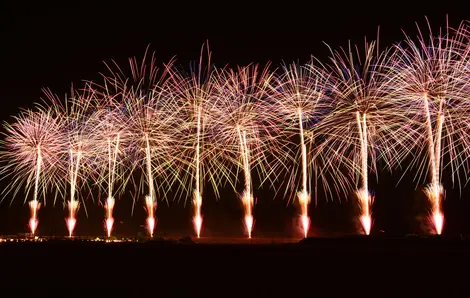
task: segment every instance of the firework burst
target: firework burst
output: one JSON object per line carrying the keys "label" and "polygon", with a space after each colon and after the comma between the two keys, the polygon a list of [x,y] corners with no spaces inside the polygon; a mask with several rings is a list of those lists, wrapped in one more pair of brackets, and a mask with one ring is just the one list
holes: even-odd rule
{"label": "firework burst", "polygon": [[242,202],[245,209],[245,221],[248,237],[251,237],[254,222],[253,207],[254,202],[252,180],[252,170],[256,168],[260,177],[266,176],[266,153],[269,149],[266,140],[270,135],[270,128],[263,121],[266,112],[259,103],[265,96],[266,86],[272,75],[266,68],[260,71],[256,64],[244,67],[240,67],[236,70],[228,69],[219,73],[220,78],[217,87],[218,101],[214,110],[215,117],[219,122],[214,129],[215,135],[222,158],[235,166],[234,177],[238,176],[239,169],[243,169],[244,183],[244,189],[241,196]]}
{"label": "firework burst", "polygon": [[[390,76],[390,93],[395,100],[402,102],[402,112],[406,113],[411,122],[406,127],[414,142],[409,145],[413,148],[414,158],[410,166],[418,166],[416,177],[419,181],[428,173],[431,181],[424,191],[431,204],[432,221],[437,235],[442,233],[444,219],[441,203],[444,194],[444,190],[441,184],[441,171],[446,165],[451,168],[453,182],[457,182],[461,186],[459,170],[469,158],[468,150],[461,148],[467,148],[469,129],[467,117],[469,108],[468,93],[468,83],[466,79],[467,59],[460,49],[459,42],[461,38],[458,31],[447,30],[445,34],[441,32],[436,36],[429,29],[429,37],[424,36],[418,27],[419,34],[415,40],[407,35],[403,44],[396,44],[392,59]],[[443,164],[443,158],[447,154],[449,159],[447,165]]]}
{"label": "firework burst", "polygon": [[379,74],[383,73],[385,53],[376,52],[375,43],[365,43],[365,56],[361,55],[358,48],[354,49],[350,46],[347,51],[343,50],[332,52],[329,64],[323,66],[316,72],[325,77],[326,84],[324,88],[331,105],[332,110],[321,123],[319,131],[326,139],[320,148],[329,156],[341,165],[346,167],[349,172],[355,172],[361,186],[356,192],[361,210],[360,220],[365,234],[369,234],[372,225],[371,208],[373,197],[370,193],[368,184],[369,176],[369,171],[377,172],[376,161],[381,158],[390,167],[398,157],[403,156],[396,140],[403,120],[399,106],[391,103],[383,90],[381,78]]}
{"label": "firework burst", "polygon": [[172,67],[169,71],[171,77],[167,86],[168,93],[176,102],[179,108],[178,119],[179,124],[176,128],[174,132],[178,140],[178,160],[181,165],[189,168],[185,173],[195,182],[187,182],[187,178],[181,179],[182,184],[194,184],[194,188],[192,188],[193,196],[194,214],[193,221],[195,232],[199,239],[203,222],[201,210],[203,197],[203,188],[205,173],[209,173],[208,178],[212,184],[216,195],[218,182],[217,175],[210,175],[215,171],[207,171],[207,168],[213,168],[220,171],[220,167],[214,166],[214,161],[218,160],[213,158],[215,147],[208,134],[215,121],[210,113],[213,109],[215,101],[214,90],[214,70],[211,64],[210,56],[211,56],[210,50],[207,54],[208,56],[207,67],[204,67],[203,57],[204,53],[204,45],[201,50],[200,60],[198,65],[192,65],[189,75]]}
{"label": "firework burst", "polygon": [[9,178],[9,183],[3,192],[3,196],[12,193],[14,198],[20,189],[24,188],[26,193],[25,202],[29,192],[33,187],[33,198],[29,204],[31,211],[30,229],[32,234],[34,234],[38,225],[39,196],[42,192],[45,202],[45,194],[47,190],[52,189],[59,190],[62,183],[62,160],[64,156],[64,136],[63,132],[64,124],[63,118],[50,109],[34,111],[27,110],[21,113],[12,124],[5,124],[6,137],[3,143],[2,158],[5,162],[1,172],[2,178]]}
{"label": "firework burst", "polygon": [[[295,64],[283,66],[281,75],[275,79],[271,85],[272,96],[270,96],[271,106],[269,109],[272,118],[278,120],[276,125],[282,128],[280,135],[285,145],[277,148],[285,149],[288,156],[292,155],[291,162],[296,166],[293,171],[289,169],[287,171],[292,174],[292,178],[287,180],[293,185],[287,185],[286,190],[295,188],[297,184],[297,177],[300,176],[301,191],[297,191],[298,202],[301,210],[300,219],[304,237],[307,237],[310,224],[310,219],[308,215],[308,208],[311,198],[309,173],[311,173],[311,167],[312,163],[307,161],[312,159],[311,150],[314,144],[309,144],[312,139],[312,127],[318,122],[325,112],[326,108],[324,104],[319,76],[312,76],[310,72],[306,67]],[[298,137],[300,141],[290,147],[288,140]],[[300,168],[301,175],[297,174]]]}
{"label": "firework burst", "polygon": [[63,100],[48,90],[44,90],[47,99],[49,104],[64,120],[63,141],[67,153],[60,164],[69,182],[70,199],[66,204],[68,208],[68,216],[65,221],[71,238],[77,223],[77,215],[80,205],[80,196],[83,190],[87,189],[89,193],[92,188],[85,182],[92,176],[95,154],[93,144],[97,141],[93,139],[99,137],[97,129],[90,117],[94,113],[95,109],[93,98],[93,94],[86,89],[82,91],[72,89],[70,97]]}
{"label": "firework burst", "polygon": [[[172,133],[176,124],[178,111],[173,103],[164,91],[167,72],[160,73],[155,63],[155,58],[153,54],[148,63],[147,59],[147,51],[140,64],[135,58],[128,59],[132,75],[131,79],[126,77],[120,67],[115,63],[116,72],[112,67],[108,67],[112,75],[103,76],[105,81],[104,88],[107,92],[101,92],[113,97],[119,111],[126,120],[125,125],[126,133],[132,136],[124,149],[124,154],[132,158],[130,165],[132,170],[140,168],[145,178],[140,181],[147,181],[148,193],[145,197],[145,206],[148,216],[146,221],[149,234],[152,238],[156,224],[155,212],[157,205],[157,192],[163,188],[162,194],[166,194],[171,186],[168,182],[174,173],[175,137]],[[157,188],[155,185],[155,178],[160,178],[161,183]],[[139,182],[139,190],[141,185]]]}
{"label": "firework burst", "polygon": [[127,122],[125,118],[114,101],[114,98],[110,96],[105,96],[98,99],[105,99],[96,107],[96,111],[90,116],[90,122],[95,128],[96,137],[91,140],[93,140],[92,147],[94,157],[93,173],[97,176],[92,178],[98,186],[104,190],[106,194],[106,199],[104,205],[106,212],[105,227],[109,238],[114,224],[113,212],[115,201],[115,191],[124,190],[129,178],[126,163],[126,157],[123,153],[123,148],[128,146],[130,136],[127,129]]}

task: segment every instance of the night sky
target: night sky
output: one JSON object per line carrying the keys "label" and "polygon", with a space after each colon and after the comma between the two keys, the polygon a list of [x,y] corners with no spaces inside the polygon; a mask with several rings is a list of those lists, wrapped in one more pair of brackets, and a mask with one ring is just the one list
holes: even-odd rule
{"label": "night sky", "polygon": [[[155,52],[160,63],[166,62],[176,55],[177,63],[188,69],[190,61],[198,59],[201,46],[208,39],[214,64],[235,66],[256,62],[264,64],[271,60],[274,67],[283,62],[307,62],[312,54],[325,62],[328,52],[325,42],[333,47],[346,46],[348,42],[363,44],[364,37],[373,40],[380,25],[380,45],[384,47],[403,38],[402,29],[411,35],[416,35],[415,22],[419,22],[421,28],[425,28],[427,15],[433,28],[445,25],[447,13],[451,25],[457,26],[460,21],[470,18],[466,6],[455,1],[446,1],[437,6],[427,3],[414,8],[407,5],[413,1],[386,4],[378,1],[372,6],[357,3],[344,5],[337,1],[312,7],[299,4],[288,7],[275,6],[274,2],[265,6],[239,2],[216,2],[217,6],[194,2],[188,6],[181,1],[172,5],[149,6],[132,1],[121,8],[113,4],[101,7],[85,4],[56,6],[48,5],[5,7],[4,2],[0,6],[0,97],[2,105],[0,116],[2,122],[7,121],[22,108],[29,108],[42,97],[41,88],[47,87],[60,96],[69,92],[71,84],[78,87],[83,80],[100,80],[99,73],[106,71],[103,61],[115,60],[119,65],[126,65],[128,56],[142,57],[147,46]],[[370,181],[376,196],[374,210],[375,223],[372,233],[383,231],[399,234],[423,231],[426,201],[420,185],[417,189],[410,174],[396,187],[400,174],[379,173],[379,184]],[[254,235],[301,235],[296,224],[297,206],[287,205],[287,201],[267,191],[254,189],[256,198]],[[242,205],[236,194],[229,190],[223,192],[218,203],[207,188],[203,205],[204,222],[203,235],[243,235]],[[319,193],[317,206],[311,205],[312,235],[332,235],[336,233],[350,233],[358,230],[358,223],[354,222],[355,201],[344,197],[328,202]],[[470,232],[470,201],[468,188],[460,196],[458,190],[451,190],[449,175],[444,174],[443,182],[448,194],[443,208],[447,216],[444,233]],[[157,211],[158,220],[156,233],[192,234],[191,203],[177,202],[161,202]],[[142,196],[137,203],[132,217],[132,199],[126,193],[117,200],[115,210],[115,235],[133,235],[144,231],[145,215]],[[11,198],[7,197],[0,207],[0,234],[26,232],[29,211],[20,193],[10,207]],[[46,235],[66,235],[65,212],[60,199],[54,208],[48,197],[48,205],[39,212],[39,233]],[[104,235],[104,208],[90,201],[86,203],[88,214],[88,220],[82,207],[79,212],[76,235]]]}

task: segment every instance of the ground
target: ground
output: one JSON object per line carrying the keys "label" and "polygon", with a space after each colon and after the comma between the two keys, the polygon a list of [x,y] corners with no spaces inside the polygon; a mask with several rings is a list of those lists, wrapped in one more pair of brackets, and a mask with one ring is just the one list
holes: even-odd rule
{"label": "ground", "polygon": [[[262,241],[241,244],[241,240],[216,244],[217,241],[185,244],[169,242],[139,243],[112,243],[60,241],[36,243],[0,243],[1,273],[1,288],[8,292],[12,289],[20,296],[35,294],[39,297],[84,297],[100,295],[126,297],[205,297],[214,295],[220,297],[348,297],[352,296],[393,297],[425,296],[430,297],[453,297],[462,292],[467,282],[467,275],[470,253],[470,241],[457,238],[432,237],[428,238],[380,238],[350,237],[346,238],[313,238],[304,240],[299,243],[269,244]],[[271,242],[282,242],[273,238]]]}

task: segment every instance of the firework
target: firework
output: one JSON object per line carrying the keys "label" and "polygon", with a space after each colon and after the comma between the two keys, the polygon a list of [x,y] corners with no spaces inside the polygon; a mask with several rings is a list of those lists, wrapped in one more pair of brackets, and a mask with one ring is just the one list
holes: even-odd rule
{"label": "firework", "polygon": [[131,183],[144,199],[147,230],[152,237],[156,226],[157,199],[166,199],[168,194],[191,196],[194,209],[193,222],[196,235],[200,238],[203,221],[202,209],[206,183],[210,183],[217,198],[221,188],[228,184],[237,192],[241,179],[243,186],[240,195],[245,214],[244,218],[247,234],[251,238],[254,225],[254,185],[262,187],[268,181],[273,188],[285,187],[285,196],[297,198],[303,235],[307,238],[310,226],[309,206],[316,193],[318,185],[322,185],[326,194],[350,193],[353,187],[361,210],[360,219],[365,235],[371,232],[373,195],[369,185],[370,174],[378,172],[379,161],[389,170],[402,165],[406,157],[413,159],[408,168],[417,167],[416,178],[421,179],[428,173],[430,182],[423,191],[431,203],[432,222],[437,235],[442,233],[444,218],[441,205],[445,192],[441,183],[442,170],[450,167],[452,182],[461,185],[460,169],[468,167],[470,126],[467,119],[470,109],[469,93],[470,29],[462,24],[456,31],[448,27],[445,33],[424,37],[420,30],[417,40],[407,36],[403,42],[381,52],[375,42],[365,44],[364,53],[357,47],[331,51],[330,59],[326,64],[314,59],[307,65],[284,65],[278,74],[253,64],[243,67],[218,69],[211,64],[211,54],[207,47],[207,62],[203,59],[206,50],[203,45],[198,63],[192,64],[188,73],[176,68],[172,59],[160,72],[153,54],[148,62],[147,51],[141,63],[135,58],[129,59],[130,75],[113,62],[101,85],[89,81],[83,90],[72,90],[72,96],[63,100],[46,90],[49,102],[35,111],[24,111],[10,124],[5,124],[5,139],[1,153],[3,164],[0,174],[10,180],[2,195],[16,194],[21,190],[25,191],[25,202],[31,190],[33,195],[29,203],[31,215],[29,226],[33,236],[37,230],[41,196],[52,190],[67,197],[68,214],[66,221],[70,237],[77,225],[77,212],[84,203],[84,189],[92,195],[95,186],[106,195],[98,201],[106,208],[105,230],[110,238],[114,223],[113,211],[118,197]]}
{"label": "firework", "polygon": [[365,233],[369,235],[372,223],[371,208],[373,197],[369,192],[368,181],[369,171],[377,172],[376,163],[377,159],[382,158],[390,166],[398,156],[402,156],[395,140],[402,122],[400,110],[398,106],[391,103],[383,90],[381,78],[378,74],[383,73],[383,60],[386,54],[376,51],[375,43],[365,43],[365,57],[360,57],[358,48],[356,56],[350,46],[347,52],[343,50],[333,52],[329,63],[314,71],[326,78],[324,89],[331,104],[332,108],[320,125],[319,133],[324,136],[325,140],[321,148],[341,166],[345,166],[349,172],[356,172],[362,186],[356,191],[361,211],[360,220]]}
{"label": "firework", "polygon": [[64,152],[63,118],[58,115],[51,109],[39,110],[41,111],[25,111],[15,118],[14,124],[5,124],[6,134],[6,138],[3,144],[2,158],[6,161],[1,173],[4,178],[10,178],[8,187],[4,188],[3,195],[13,192],[13,197],[15,197],[20,189],[24,187],[26,192],[25,201],[31,188],[33,187],[33,198],[29,204],[31,211],[30,229],[32,234],[34,234],[38,224],[39,194],[43,193],[45,203],[45,194],[48,189],[54,188],[59,189],[62,182],[62,160]]}
{"label": "firework", "polygon": [[267,113],[261,109],[259,103],[265,95],[266,82],[270,80],[271,74],[266,68],[260,72],[257,65],[240,67],[236,70],[225,70],[219,73],[220,77],[217,87],[218,101],[214,110],[214,115],[219,122],[214,130],[218,142],[218,147],[224,159],[228,160],[236,166],[235,177],[241,167],[243,171],[244,181],[244,188],[241,198],[245,211],[245,225],[250,239],[254,223],[253,210],[254,202],[252,180],[252,169],[256,167],[261,177],[266,172],[265,163],[268,149],[264,140],[269,134],[269,128],[263,121],[263,115]]}
{"label": "firework", "polygon": [[[190,168],[186,172],[194,182],[189,182],[189,184],[194,184],[193,193],[194,216],[193,221],[195,231],[198,238],[200,237],[202,222],[202,215],[201,210],[203,198],[203,190],[204,176],[208,168],[213,168],[216,172],[221,168],[213,165],[216,160],[213,153],[216,149],[208,133],[211,131],[215,121],[210,113],[213,109],[215,101],[214,88],[214,71],[211,65],[210,57],[211,53],[207,52],[208,58],[207,67],[204,67],[203,62],[204,46],[202,47],[199,64],[191,68],[192,71],[188,74],[173,68],[169,71],[171,78],[167,89],[172,98],[176,101],[179,107],[178,120],[179,125],[176,128],[174,132],[178,140],[178,159],[181,165]],[[214,190],[217,196],[217,184],[216,173],[212,173],[208,177],[213,186]],[[182,184],[186,184],[187,178],[181,180]]]}
{"label": "firework", "polygon": [[106,192],[106,200],[104,204],[106,211],[105,227],[107,232],[108,237],[110,237],[114,222],[113,213],[115,202],[115,191],[124,190],[126,185],[129,180],[127,174],[126,156],[123,153],[123,147],[128,146],[130,136],[127,129],[126,119],[118,107],[112,95],[105,94],[97,95],[97,102],[96,111],[90,116],[89,123],[95,127],[94,133],[96,134],[94,138],[90,138],[93,142],[91,146],[94,155],[93,162],[91,166],[94,170],[92,180]]}
{"label": "firework", "polygon": [[[114,71],[108,67],[111,72],[111,76],[104,76],[106,92],[100,93],[113,97],[115,103],[125,119],[125,130],[130,137],[123,151],[125,155],[131,157],[131,169],[141,168],[145,178],[149,193],[145,197],[145,208],[148,214],[147,221],[147,226],[150,236],[153,236],[156,221],[155,212],[157,205],[156,195],[158,190],[166,187],[163,192],[164,194],[169,190],[167,182],[171,180],[169,174],[173,169],[175,143],[173,129],[176,125],[178,111],[163,91],[165,86],[166,72],[160,74],[155,64],[155,59],[153,54],[150,63],[146,64],[146,54],[140,65],[134,57],[129,62],[132,74],[132,79],[127,78],[116,64],[118,70]],[[156,188],[154,182],[155,178],[161,178],[161,184]]]}
{"label": "firework", "polygon": [[87,183],[79,183],[84,182],[92,175],[92,167],[95,155],[93,144],[97,141],[93,138],[100,138],[95,124],[90,116],[94,111],[93,98],[93,94],[87,91],[81,92],[72,89],[71,97],[63,100],[50,92],[45,91],[49,103],[54,110],[64,118],[64,128],[63,133],[65,138],[64,145],[68,152],[68,158],[64,158],[60,163],[62,167],[67,174],[69,183],[70,199],[67,203],[68,211],[68,216],[66,219],[66,223],[69,233],[69,237],[72,237],[77,221],[76,216],[80,206],[78,197],[81,193],[82,188],[89,187]]}
{"label": "firework", "polygon": [[448,154],[450,167],[452,172],[452,181],[457,181],[461,186],[458,170],[468,159],[468,150],[462,149],[467,147],[469,129],[467,118],[469,106],[467,98],[468,90],[465,73],[468,61],[459,49],[459,31],[453,33],[448,30],[445,35],[440,34],[434,35],[430,29],[428,38],[420,32],[416,40],[406,35],[405,43],[396,45],[391,65],[390,82],[389,86],[391,95],[404,106],[401,111],[406,113],[411,122],[406,127],[414,142],[410,145],[415,153],[413,161],[410,166],[419,166],[415,177],[420,181],[424,173],[428,171],[431,181],[424,191],[431,204],[432,220],[436,234],[441,234],[444,221],[441,203],[444,194],[444,190],[441,184],[441,173],[443,166],[443,155]]}
{"label": "firework", "polygon": [[[285,141],[297,136],[300,140],[296,149],[292,150],[285,150],[288,154],[292,153],[292,160],[296,165],[300,163],[301,179],[301,190],[297,192],[298,201],[301,210],[300,219],[304,237],[307,237],[310,221],[308,214],[308,208],[311,198],[310,184],[308,177],[310,171],[308,165],[312,165],[307,160],[312,158],[312,156],[307,148],[311,149],[313,144],[309,145],[308,142],[312,140],[310,131],[313,125],[319,121],[325,111],[325,107],[323,107],[321,83],[319,84],[319,76],[311,76],[309,70],[303,66],[296,64],[284,65],[282,74],[274,80],[271,88],[273,92],[271,97],[272,105],[270,109],[271,118],[278,119],[276,125],[282,128],[281,136],[285,143],[291,143]],[[292,172],[292,178],[287,180],[295,182],[297,174],[297,166],[293,172],[289,168],[287,172]],[[291,147],[282,146],[283,149]],[[290,187],[295,188],[296,183]],[[286,190],[290,188],[287,184]]]}

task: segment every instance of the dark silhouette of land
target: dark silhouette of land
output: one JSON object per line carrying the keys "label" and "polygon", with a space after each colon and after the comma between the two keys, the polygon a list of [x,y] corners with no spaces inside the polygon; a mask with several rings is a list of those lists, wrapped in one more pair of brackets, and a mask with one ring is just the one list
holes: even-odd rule
{"label": "dark silhouette of land", "polygon": [[205,297],[209,296],[230,297],[305,297],[347,297],[355,295],[378,297],[423,297],[454,297],[466,289],[470,251],[470,240],[444,237],[411,237],[393,238],[360,236],[344,238],[309,238],[296,243],[274,244],[232,244],[194,243],[189,238],[169,241],[158,240],[141,243],[110,243],[64,240],[54,240],[38,243],[0,243],[1,288],[17,297],[34,294],[38,297],[89,297],[99,295],[126,297]]}

